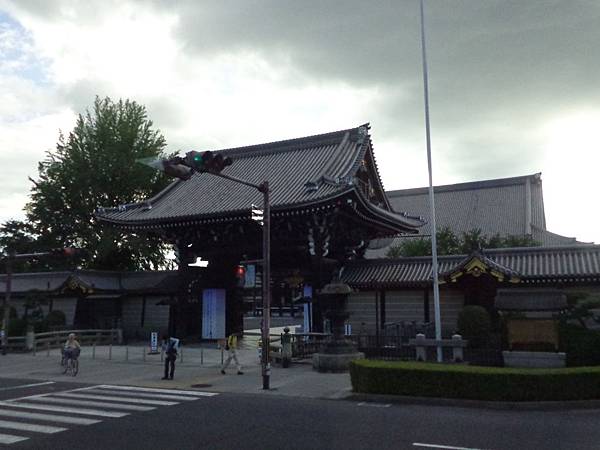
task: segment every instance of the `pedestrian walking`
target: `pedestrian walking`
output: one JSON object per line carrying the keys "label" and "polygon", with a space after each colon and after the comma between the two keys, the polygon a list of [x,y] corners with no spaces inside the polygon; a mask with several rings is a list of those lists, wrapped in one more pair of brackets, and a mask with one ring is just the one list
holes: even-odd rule
{"label": "pedestrian walking", "polygon": [[166,358],[165,359],[164,375],[163,380],[171,379],[172,380],[174,376],[175,366],[175,360],[176,362],[179,346],[179,339],[167,335],[163,335],[162,349],[165,353]]}
{"label": "pedestrian walking", "polygon": [[225,370],[229,365],[233,358],[237,368],[237,375],[243,375],[242,369],[237,356],[237,351],[238,339],[239,333],[233,333],[227,338],[225,348],[228,352],[228,357],[225,361],[223,365],[221,370],[221,374],[226,374]]}

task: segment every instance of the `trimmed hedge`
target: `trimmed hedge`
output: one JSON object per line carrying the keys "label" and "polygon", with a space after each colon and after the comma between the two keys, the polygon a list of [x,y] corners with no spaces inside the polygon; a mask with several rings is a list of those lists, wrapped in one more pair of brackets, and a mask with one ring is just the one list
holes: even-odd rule
{"label": "trimmed hedge", "polygon": [[540,401],[600,399],[600,367],[588,367],[549,369],[522,369],[457,365],[445,365],[432,363],[410,362],[393,362],[366,360],[356,360],[349,365],[353,392],[377,394],[388,394],[427,397],[471,399],[494,401]]}

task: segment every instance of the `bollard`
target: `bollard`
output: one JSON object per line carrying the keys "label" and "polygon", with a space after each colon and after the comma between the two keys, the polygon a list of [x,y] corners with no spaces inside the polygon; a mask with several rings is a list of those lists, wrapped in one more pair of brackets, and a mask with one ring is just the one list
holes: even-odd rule
{"label": "bollard", "polygon": [[144,347],[142,347],[142,357],[144,363],[146,360],[146,352]]}
{"label": "bollard", "polygon": [[221,349],[221,367],[224,363],[224,350],[222,346]]}
{"label": "bollard", "polygon": [[125,359],[127,362],[129,357],[128,356],[129,352],[128,350],[128,346],[126,346],[126,350]]}
{"label": "bollard", "polygon": [[452,346],[453,357],[453,361],[456,362],[463,362],[464,358],[463,351],[463,343],[462,336],[459,334],[455,334],[452,336],[453,348]]}
{"label": "bollard", "polygon": [[96,351],[96,344],[94,341],[93,345],[92,354],[92,359],[95,359]]}
{"label": "bollard", "polygon": [[109,344],[109,355],[108,359],[111,360],[112,358],[112,344],[113,343]]}
{"label": "bollard", "polygon": [[201,359],[201,365],[203,365],[203,349],[202,345],[200,349],[201,351],[200,355]]}
{"label": "bollard", "polygon": [[427,354],[425,344],[425,335],[421,333],[420,333],[416,335],[416,360],[419,361],[426,361],[427,359]]}
{"label": "bollard", "polygon": [[50,344],[51,343],[47,342],[47,346],[46,351],[47,349],[46,354],[46,356],[49,357],[50,353]]}

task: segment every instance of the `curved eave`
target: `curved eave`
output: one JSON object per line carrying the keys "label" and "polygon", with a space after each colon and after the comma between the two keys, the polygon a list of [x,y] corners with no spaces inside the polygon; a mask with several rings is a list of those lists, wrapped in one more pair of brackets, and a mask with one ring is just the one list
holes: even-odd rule
{"label": "curved eave", "polygon": [[[96,214],[97,218],[102,221],[121,228],[132,230],[154,230],[194,225],[224,223],[251,220],[251,208],[247,209],[207,215],[186,216],[165,220],[139,221],[123,220],[113,219]],[[296,204],[276,207],[272,206],[271,213],[272,217],[280,217],[309,214],[319,211],[322,211],[340,206],[332,201],[345,196],[353,191],[353,186],[319,199]]]}
{"label": "curved eave", "polygon": [[373,204],[364,198],[364,195],[356,188],[354,188],[355,196],[360,207],[355,210],[357,214],[364,220],[380,227],[383,226],[389,230],[389,235],[406,234],[418,234],[418,228],[424,225],[424,222],[412,217],[400,215],[383,209]]}

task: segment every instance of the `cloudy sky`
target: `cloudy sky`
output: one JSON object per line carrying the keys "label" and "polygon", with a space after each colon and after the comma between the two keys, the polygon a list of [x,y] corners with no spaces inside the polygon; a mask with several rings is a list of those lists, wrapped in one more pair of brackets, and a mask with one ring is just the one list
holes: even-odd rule
{"label": "cloudy sky", "polygon": [[[22,209],[30,188],[28,177],[37,175],[37,163],[56,143],[59,131],[71,131],[77,114],[90,107],[96,95],[133,99],[145,105],[157,128],[163,132],[171,150],[218,148],[266,142],[347,128],[369,122],[384,186],[388,190],[427,185],[418,0],[206,0],[118,1],[0,0],[0,221],[23,217]],[[600,3],[596,0],[426,0],[426,14],[434,175],[435,185],[522,175],[542,172],[548,229],[558,233],[600,243],[600,208],[597,201],[600,155]]]}

